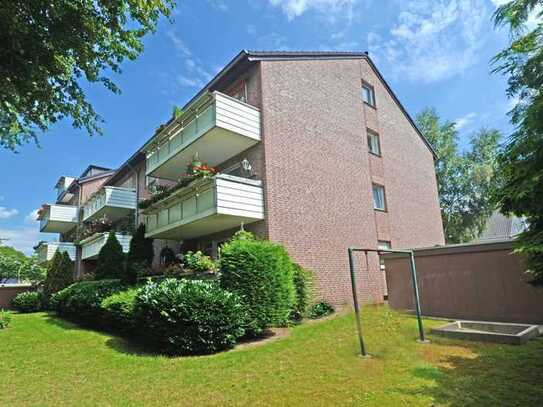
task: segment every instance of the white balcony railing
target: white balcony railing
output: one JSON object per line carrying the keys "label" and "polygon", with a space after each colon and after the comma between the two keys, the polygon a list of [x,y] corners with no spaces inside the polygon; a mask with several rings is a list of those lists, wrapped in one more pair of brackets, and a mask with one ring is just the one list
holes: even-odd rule
{"label": "white balcony railing", "polygon": [[232,176],[223,174],[218,174],[212,178],[195,181],[190,185],[175,192],[144,211],[144,216],[147,237],[179,240],[193,238],[237,227],[242,223],[247,224],[264,219],[264,215],[262,185],[261,181]]}
{"label": "white balcony railing", "polygon": [[83,221],[91,220],[105,215],[112,221],[120,219],[136,209],[136,193],[135,189],[109,186],[104,186],[91,198],[87,202],[83,208]]}
{"label": "white balcony railing", "polygon": [[[85,239],[80,242],[81,250],[82,250],[81,257],[84,260],[88,260],[93,259],[97,257],[100,250],[106,242],[110,232],[104,232],[102,233],[97,233]],[[122,247],[124,253],[128,253],[130,241],[133,236],[126,234],[115,233],[116,237]]]}
{"label": "white balcony railing", "polygon": [[69,256],[73,262],[76,258],[76,248],[74,243],[68,242],[42,242],[36,249],[36,253],[39,263],[43,263],[52,259],[56,251],[62,252],[66,252]]}
{"label": "white balcony railing", "polygon": [[69,231],[77,225],[79,216],[79,209],[77,206],[61,205],[46,205],[42,210],[42,212],[38,219],[40,220],[40,231],[48,233],[65,233]]}
{"label": "white balcony railing", "polygon": [[178,179],[185,171],[193,156],[198,152],[200,160],[211,166],[215,166],[242,152],[260,141],[260,112],[258,108],[218,92],[214,92],[205,95],[194,103],[178,120],[175,125],[171,125],[167,135],[159,134],[146,148],[147,154],[146,169],[147,175],[174,180]]}

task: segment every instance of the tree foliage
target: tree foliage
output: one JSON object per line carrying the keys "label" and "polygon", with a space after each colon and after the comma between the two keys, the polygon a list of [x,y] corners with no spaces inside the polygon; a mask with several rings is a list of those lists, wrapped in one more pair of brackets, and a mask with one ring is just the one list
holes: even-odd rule
{"label": "tree foliage", "polygon": [[61,252],[57,250],[47,266],[47,274],[44,283],[44,296],[47,302],[52,295],[72,284],[74,280],[74,266],[69,256],[66,252]]}
{"label": "tree foliage", "polygon": [[37,141],[37,130],[45,130],[52,124],[69,116],[75,128],[83,128],[91,135],[101,133],[99,123],[101,119],[87,100],[81,84],[83,79],[92,83],[98,82],[114,93],[119,93],[119,88],[103,72],[121,73],[121,63],[126,59],[133,60],[143,51],[142,37],[155,30],[158,20],[162,15],[169,16],[175,2],[171,0],[119,0],[115,1],[95,0],[9,0],[0,3],[0,36],[2,43],[0,50],[0,146],[14,150],[17,146],[32,140]]}
{"label": "tree foliage", "polygon": [[35,283],[43,281],[45,277],[45,269],[40,265],[38,263],[36,257],[27,257],[21,252],[13,248],[6,246],[0,247],[0,284],[10,279],[17,279],[24,281]]}
{"label": "tree foliage", "polygon": [[125,266],[123,249],[114,232],[110,232],[105,244],[103,245],[98,254],[97,262],[95,272],[95,279],[98,280],[119,278],[123,276],[124,272],[124,266]]}
{"label": "tree foliage", "polygon": [[461,151],[459,147],[459,136],[454,122],[442,121],[434,109],[426,109],[418,115],[416,119],[418,127],[433,146],[439,157],[435,164],[438,189],[445,238],[448,243],[457,243],[469,241],[477,237],[483,229],[487,220],[495,208],[495,204],[492,200],[492,192],[499,182],[499,174],[496,170],[497,166],[497,156],[501,134],[497,130],[481,129],[472,135],[470,139],[469,148],[465,151]]}
{"label": "tree foliage", "polygon": [[[495,14],[495,22],[497,26],[508,26],[511,32],[511,45],[494,57],[495,72],[500,72],[508,77],[507,95],[518,100],[511,113],[511,121],[515,129],[508,139],[498,158],[499,168],[504,180],[495,195],[502,212],[526,218],[529,227],[517,239],[517,251],[524,254],[534,283],[543,285],[543,0],[514,0],[498,8]],[[531,13],[537,13],[539,23],[531,30],[527,23]]]}
{"label": "tree foliage", "polygon": [[129,251],[127,255],[127,262],[125,271],[123,275],[123,281],[129,284],[134,284],[137,282],[138,274],[151,266],[154,255],[153,243],[153,239],[145,238],[145,224],[140,224],[133,235],[130,242]]}

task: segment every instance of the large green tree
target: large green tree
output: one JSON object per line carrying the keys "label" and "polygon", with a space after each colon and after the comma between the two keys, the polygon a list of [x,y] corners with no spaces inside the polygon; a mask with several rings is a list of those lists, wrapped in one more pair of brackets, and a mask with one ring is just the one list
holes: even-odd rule
{"label": "large green tree", "polygon": [[42,281],[45,277],[45,269],[39,265],[35,257],[27,257],[21,252],[13,248],[6,246],[2,246],[0,249],[0,284],[10,279],[18,279],[22,281],[33,282],[33,283]]}
{"label": "large green tree", "polygon": [[101,83],[112,92],[119,93],[119,89],[110,78],[106,76],[107,72],[119,73],[121,64],[125,59],[134,60],[143,50],[142,37],[155,29],[161,15],[169,16],[175,2],[170,0],[8,0],[0,3],[0,146],[14,150],[17,146],[32,140],[37,141],[37,130],[44,131],[52,124],[64,118],[71,118],[74,128],[84,128],[90,135],[100,133],[100,118],[88,101],[81,85],[83,80]]}
{"label": "large green tree", "polygon": [[469,148],[462,152],[459,146],[459,136],[454,122],[442,121],[434,109],[426,109],[419,114],[416,119],[418,127],[433,146],[439,158],[435,164],[439,198],[446,241],[450,243],[457,243],[470,241],[478,236],[495,207],[491,199],[491,193],[495,188],[498,181],[498,175],[496,171],[496,158],[501,134],[497,130],[481,129],[471,136]]}
{"label": "large green tree", "polygon": [[[515,0],[499,7],[495,15],[496,26],[508,26],[511,32],[511,45],[495,57],[495,71],[500,72],[508,77],[508,96],[518,100],[511,113],[511,121],[515,128],[499,156],[499,169],[503,176],[503,183],[496,193],[496,197],[503,212],[526,218],[529,227],[517,239],[517,250],[525,255],[530,273],[535,284],[543,285],[543,0]],[[531,27],[527,24],[529,19],[540,22]],[[531,18],[534,13],[536,18]]]}

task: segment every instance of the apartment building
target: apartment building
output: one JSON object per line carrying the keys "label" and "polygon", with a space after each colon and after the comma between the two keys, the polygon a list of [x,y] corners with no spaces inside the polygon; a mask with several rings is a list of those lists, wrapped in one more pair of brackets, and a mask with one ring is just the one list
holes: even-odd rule
{"label": "apartment building", "polygon": [[[319,296],[335,304],[349,301],[350,295],[347,250],[349,246],[407,248],[426,247],[444,243],[434,166],[435,154],[366,53],[338,52],[258,52],[242,51],[214,78],[184,106],[183,112],[166,123],[116,171],[100,168],[93,175],[85,173],[77,179],[62,177],[58,184],[73,196],[50,206],[44,231],[61,232],[59,246],[75,239],[80,228],[61,226],[56,217],[60,213],[71,220],[71,225],[106,216],[114,223],[131,217],[133,224],[145,223],[147,237],[155,239],[157,268],[160,264],[160,252],[165,246],[177,251],[200,249],[215,257],[219,255],[220,245],[242,226],[260,237],[284,244],[295,261],[314,272]],[[357,258],[359,290],[364,301],[382,302],[385,290],[383,275],[377,254],[370,254],[367,259]],[[195,180],[139,211],[136,202],[149,198],[155,185],[175,185],[194,158],[218,170],[215,176]],[[92,262],[106,238],[92,235],[76,241],[74,256],[80,264],[79,272],[92,268]],[[130,236],[119,234],[124,247]]]}

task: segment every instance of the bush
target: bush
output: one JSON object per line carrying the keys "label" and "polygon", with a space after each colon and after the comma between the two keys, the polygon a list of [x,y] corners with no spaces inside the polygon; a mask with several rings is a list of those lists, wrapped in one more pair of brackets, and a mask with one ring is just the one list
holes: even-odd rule
{"label": "bush", "polygon": [[314,304],[309,311],[308,316],[312,319],[317,319],[325,316],[330,314],[334,312],[334,310],[333,306],[326,302],[321,302]]}
{"label": "bush", "polygon": [[122,247],[117,238],[114,232],[110,232],[106,242],[99,252],[95,272],[95,280],[112,279],[120,278],[124,273],[124,255]]}
{"label": "bush", "polygon": [[0,309],[0,329],[4,329],[8,327],[11,321],[11,315],[9,312],[5,311],[2,309]]}
{"label": "bush", "polygon": [[282,246],[266,241],[255,240],[247,237],[247,232],[243,232],[243,239],[235,238],[223,246],[221,253],[220,268],[221,272],[220,283],[223,288],[238,295],[247,306],[249,318],[246,330],[248,335],[253,336],[261,334],[264,329],[271,326],[277,326],[286,324],[295,300],[292,263],[286,251]]}
{"label": "bush", "polygon": [[35,291],[29,291],[20,293],[12,299],[11,304],[13,308],[20,312],[25,313],[36,312],[42,309],[42,295]]}
{"label": "bush", "polygon": [[154,254],[153,243],[153,239],[145,238],[145,225],[141,223],[136,230],[130,242],[129,252],[127,254],[127,258],[126,267],[123,274],[123,281],[129,284],[136,284],[138,277],[138,275],[144,273],[147,268],[148,270],[151,266]]}
{"label": "bush", "polygon": [[104,313],[101,307],[102,301],[113,294],[123,290],[126,287],[118,280],[101,280],[99,281],[84,281],[76,283],[54,295],[51,301],[52,306],[55,308],[59,315],[78,321],[94,324],[101,324],[103,321]]}
{"label": "bush", "polygon": [[216,264],[209,256],[205,255],[200,251],[194,252],[188,251],[183,254],[181,259],[184,269],[196,273],[216,272],[217,268]]}
{"label": "bush", "polygon": [[44,300],[47,302],[52,295],[67,287],[73,283],[74,272],[73,263],[66,252],[60,252],[57,250],[47,267],[47,273],[45,278],[43,291],[44,295]]}
{"label": "bush", "polygon": [[136,296],[139,291],[139,288],[132,288],[115,293],[103,299],[100,306],[105,317],[105,323],[110,326],[123,330],[130,330],[135,328],[134,308]]}
{"label": "bush", "polygon": [[232,347],[244,333],[243,327],[246,316],[246,311],[236,295],[221,289],[217,284],[210,282],[186,280],[167,279],[157,283],[149,283],[137,293],[135,305],[135,314],[138,325],[145,328],[141,331],[152,341],[161,347],[166,353],[175,354],[208,354]]}
{"label": "bush", "polygon": [[308,306],[311,301],[312,293],[312,275],[309,271],[305,270],[298,264],[294,263],[293,266],[293,282],[295,290],[295,303],[289,318],[295,321],[299,321],[305,317],[307,313]]}

